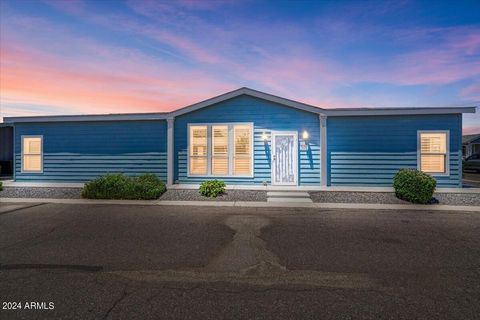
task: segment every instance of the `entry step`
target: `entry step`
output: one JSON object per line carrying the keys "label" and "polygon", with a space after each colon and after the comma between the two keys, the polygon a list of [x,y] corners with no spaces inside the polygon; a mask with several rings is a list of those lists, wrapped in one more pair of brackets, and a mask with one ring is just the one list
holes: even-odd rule
{"label": "entry step", "polygon": [[289,198],[285,197],[268,197],[267,200],[267,202],[287,202],[306,203],[312,203],[313,201],[309,198],[290,197]]}
{"label": "entry step", "polygon": [[270,191],[268,192],[267,193],[267,201],[270,202],[285,202],[306,203],[312,203],[312,201],[308,192],[304,192],[282,191]]}
{"label": "entry step", "polygon": [[308,192],[297,192],[279,191],[268,191],[267,193],[267,197],[303,197],[310,198],[310,196]]}

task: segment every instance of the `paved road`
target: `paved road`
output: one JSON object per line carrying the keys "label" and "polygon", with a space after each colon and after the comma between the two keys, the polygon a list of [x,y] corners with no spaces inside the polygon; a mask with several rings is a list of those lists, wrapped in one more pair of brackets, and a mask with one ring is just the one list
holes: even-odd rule
{"label": "paved road", "polygon": [[[22,303],[23,310],[12,311],[0,310],[0,319],[327,319],[477,319],[480,312],[480,214],[463,212],[355,211],[306,209],[177,207],[43,204],[11,205],[2,202],[0,209],[0,300]],[[52,310],[25,310],[25,303],[30,301],[54,305]]]}

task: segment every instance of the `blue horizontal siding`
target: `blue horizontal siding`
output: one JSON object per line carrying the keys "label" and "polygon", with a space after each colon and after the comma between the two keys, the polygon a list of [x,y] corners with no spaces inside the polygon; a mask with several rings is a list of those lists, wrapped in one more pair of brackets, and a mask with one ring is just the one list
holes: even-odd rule
{"label": "blue horizontal siding", "polygon": [[456,187],[461,186],[461,115],[414,115],[410,116],[349,117],[330,117],[327,124],[328,166],[329,185],[391,186],[394,174],[401,168],[417,168],[417,130],[450,130],[449,150],[450,162],[449,166],[450,172],[449,176],[433,176],[437,181],[439,187]]}
{"label": "blue horizontal siding", "polygon": [[21,156],[16,154],[16,181],[29,181],[33,180],[42,181],[71,181],[82,182],[87,181],[108,173],[123,173],[132,176],[138,175],[144,173],[155,173],[161,180],[166,181],[167,169],[166,160],[167,154],[163,153],[135,154],[123,154],[115,156],[108,155],[86,154],[74,154],[70,153],[66,154],[59,153],[55,154],[44,154],[44,173],[21,173]]}
{"label": "blue horizontal siding", "polygon": [[[319,122],[318,115],[249,96],[240,96],[176,118],[174,127],[175,151],[175,181],[179,183],[196,184],[216,177],[188,177],[187,168],[187,132],[189,123],[222,123],[245,122],[254,123],[254,176],[250,178],[239,178],[233,177],[219,178],[230,184],[254,184],[271,183],[271,161],[270,157],[271,147],[271,131],[297,131],[300,143],[303,130],[309,132],[310,138],[308,142],[309,150],[301,151],[299,146],[298,164],[299,180],[299,185],[318,185],[320,181],[319,154]],[[262,138],[262,133],[266,133],[269,138],[265,144]]]}
{"label": "blue horizontal siding", "polygon": [[[131,176],[147,173],[153,173],[166,182],[167,174],[166,133],[166,122],[160,121],[129,121],[107,122],[43,123],[20,123],[15,125],[15,180],[20,181],[57,181],[84,182],[108,173],[124,173]],[[21,135],[42,135],[44,151],[43,160],[43,173],[23,173],[21,169]]]}
{"label": "blue horizontal siding", "polygon": [[[331,154],[331,185],[373,185],[391,186],[394,175],[400,168],[408,168],[417,169],[417,154],[415,153],[334,153]],[[460,154],[451,152],[450,155],[450,175],[447,177],[435,177],[439,187],[454,187],[458,186],[460,176],[459,169]]]}

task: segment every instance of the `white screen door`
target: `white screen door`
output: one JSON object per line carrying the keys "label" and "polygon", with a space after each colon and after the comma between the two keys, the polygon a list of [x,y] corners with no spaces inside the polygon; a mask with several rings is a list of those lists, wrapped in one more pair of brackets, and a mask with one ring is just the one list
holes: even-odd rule
{"label": "white screen door", "polygon": [[298,145],[297,132],[275,131],[272,134],[272,185],[297,185],[298,165],[297,167],[298,160],[297,143]]}

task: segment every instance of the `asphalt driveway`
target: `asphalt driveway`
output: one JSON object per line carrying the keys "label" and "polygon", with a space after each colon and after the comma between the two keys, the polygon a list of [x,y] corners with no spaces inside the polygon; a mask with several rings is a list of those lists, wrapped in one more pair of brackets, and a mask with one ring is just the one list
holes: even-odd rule
{"label": "asphalt driveway", "polygon": [[[14,204],[0,203],[0,295],[2,302],[23,302],[22,310],[0,310],[0,319],[50,319],[54,318],[111,319],[449,319],[476,319],[480,311],[480,214],[464,212],[333,210],[282,208],[186,207],[106,205]],[[25,309],[25,302],[38,302],[45,310]]]}

